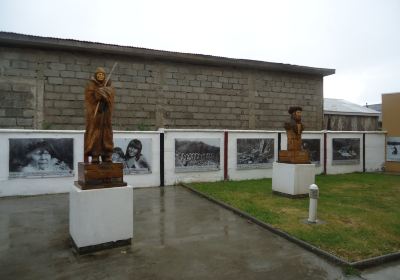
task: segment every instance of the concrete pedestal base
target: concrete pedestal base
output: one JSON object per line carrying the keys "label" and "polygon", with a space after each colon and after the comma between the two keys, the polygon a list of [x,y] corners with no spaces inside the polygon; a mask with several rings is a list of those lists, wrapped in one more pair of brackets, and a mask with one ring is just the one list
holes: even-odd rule
{"label": "concrete pedestal base", "polygon": [[291,197],[307,197],[309,192],[309,186],[315,183],[315,164],[291,164],[275,162],[273,164],[272,189],[274,193],[280,194]]}
{"label": "concrete pedestal base", "polygon": [[70,222],[69,225],[70,235],[74,246],[77,251],[82,254],[100,250],[108,248],[130,244],[133,236],[133,189],[131,186],[102,189],[88,190],[82,190],[74,186],[69,198],[70,202],[69,215]]}

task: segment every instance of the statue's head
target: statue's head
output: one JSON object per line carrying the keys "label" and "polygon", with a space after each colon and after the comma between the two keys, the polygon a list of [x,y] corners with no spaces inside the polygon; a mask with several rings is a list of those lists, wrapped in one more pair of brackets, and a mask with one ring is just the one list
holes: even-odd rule
{"label": "statue's head", "polygon": [[300,122],[301,120],[302,108],[298,106],[294,106],[289,108],[288,112],[295,121]]}
{"label": "statue's head", "polygon": [[95,72],[95,79],[99,82],[101,83],[104,82],[105,78],[106,78],[106,74],[104,69],[102,67],[98,67]]}

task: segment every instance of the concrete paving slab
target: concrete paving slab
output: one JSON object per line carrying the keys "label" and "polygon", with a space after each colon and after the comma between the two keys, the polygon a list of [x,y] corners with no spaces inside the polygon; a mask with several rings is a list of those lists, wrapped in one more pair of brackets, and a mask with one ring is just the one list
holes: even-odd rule
{"label": "concrete paving slab", "polygon": [[[132,246],[112,249],[88,255],[80,256],[74,255],[70,247],[68,236],[68,194],[15,198],[0,198],[0,279],[185,279],[345,279],[341,269],[317,256],[205,199],[201,198],[182,187],[165,187],[165,188],[134,189],[134,237]],[[361,279],[356,276],[347,279]]]}
{"label": "concrete paving slab", "polygon": [[377,267],[370,268],[365,270],[361,273],[361,277],[364,279],[369,280],[400,280],[400,261],[395,261],[397,262],[393,262]]}

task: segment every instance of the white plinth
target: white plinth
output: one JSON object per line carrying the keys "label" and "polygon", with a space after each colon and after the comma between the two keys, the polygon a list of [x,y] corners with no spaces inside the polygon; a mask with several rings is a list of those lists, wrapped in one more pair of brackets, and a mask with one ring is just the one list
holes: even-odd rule
{"label": "white plinth", "polygon": [[70,235],[78,249],[85,247],[90,248],[87,246],[95,247],[102,244],[112,244],[119,241],[130,241],[133,236],[133,190],[132,186],[89,190],[82,190],[74,186],[70,194],[70,203],[69,214],[70,222],[69,227],[70,231]]}
{"label": "white plinth", "polygon": [[315,164],[291,164],[275,162],[273,164],[272,189],[273,191],[292,196],[296,196],[307,195],[309,192],[309,186],[315,183]]}

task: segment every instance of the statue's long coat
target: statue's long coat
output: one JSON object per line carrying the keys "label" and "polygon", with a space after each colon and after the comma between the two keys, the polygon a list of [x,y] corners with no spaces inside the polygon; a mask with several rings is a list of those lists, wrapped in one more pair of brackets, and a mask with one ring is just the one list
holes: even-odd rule
{"label": "statue's long coat", "polygon": [[285,129],[287,133],[287,150],[291,150],[298,151],[302,150],[302,144],[301,135],[304,129],[304,125],[300,122],[296,122],[292,116],[290,122],[285,124]]}
{"label": "statue's long coat", "polygon": [[[112,118],[115,91],[113,87],[111,87],[111,81],[105,86],[92,78],[88,83],[85,90],[86,125],[86,129],[84,137],[84,153],[86,163],[89,156],[95,157],[99,156],[106,157],[111,157],[113,150],[113,141]],[[95,113],[97,108],[98,106],[97,113]]]}

